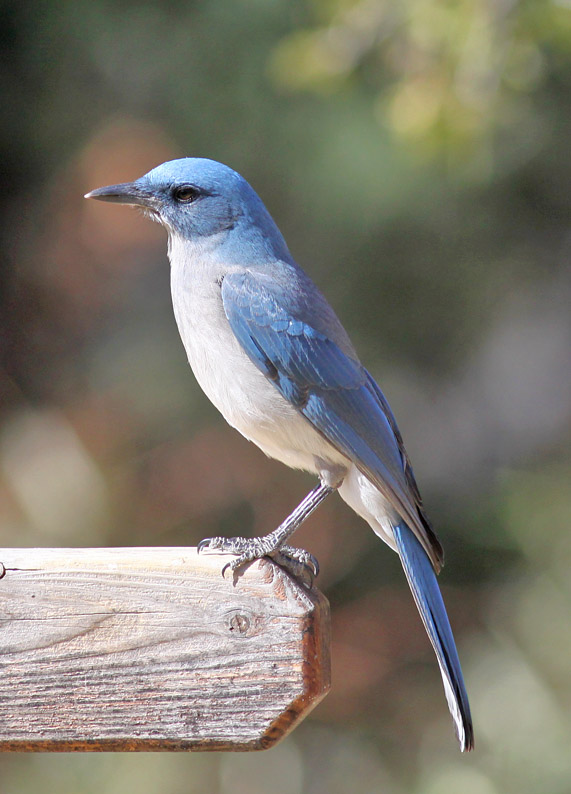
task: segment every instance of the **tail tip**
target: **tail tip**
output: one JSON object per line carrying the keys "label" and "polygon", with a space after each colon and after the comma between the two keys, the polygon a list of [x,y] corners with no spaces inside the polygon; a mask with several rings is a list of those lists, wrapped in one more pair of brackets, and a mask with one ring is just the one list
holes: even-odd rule
{"label": "tail tip", "polygon": [[463,753],[472,751],[474,748],[474,737],[473,726],[471,722],[464,723],[463,728],[462,734],[458,736],[461,752]]}

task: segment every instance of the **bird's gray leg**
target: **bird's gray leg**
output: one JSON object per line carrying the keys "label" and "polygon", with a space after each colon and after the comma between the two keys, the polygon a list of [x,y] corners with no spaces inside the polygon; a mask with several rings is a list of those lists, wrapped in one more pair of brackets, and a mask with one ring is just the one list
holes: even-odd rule
{"label": "bird's gray leg", "polygon": [[284,545],[296,530],[327,496],[337,489],[320,482],[303,500],[295,509],[275,530],[264,536],[252,538],[235,537],[231,538],[217,537],[204,539],[198,545],[198,552],[209,550],[239,555],[224,567],[223,574],[228,567],[234,572],[242,565],[265,556],[271,557],[276,562],[297,576],[309,573],[316,576],[320,568],[317,561],[308,551]]}

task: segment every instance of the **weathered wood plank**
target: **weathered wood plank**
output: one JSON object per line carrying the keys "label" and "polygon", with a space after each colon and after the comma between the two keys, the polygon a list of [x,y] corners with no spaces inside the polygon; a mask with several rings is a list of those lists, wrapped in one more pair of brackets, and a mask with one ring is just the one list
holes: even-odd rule
{"label": "weathered wood plank", "polygon": [[275,744],[326,695],[330,685],[328,602],[314,587],[310,591],[266,559],[253,564],[240,577],[220,576],[225,557],[209,554],[197,555],[195,548],[130,548],[122,549],[0,549],[5,574],[0,579],[0,750],[258,750]]}

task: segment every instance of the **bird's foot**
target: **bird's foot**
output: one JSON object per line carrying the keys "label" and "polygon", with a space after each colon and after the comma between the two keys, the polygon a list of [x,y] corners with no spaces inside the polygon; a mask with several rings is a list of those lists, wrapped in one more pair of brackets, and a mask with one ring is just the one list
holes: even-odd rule
{"label": "bird's foot", "polygon": [[276,544],[275,538],[272,533],[266,536],[253,538],[231,537],[215,537],[201,540],[197,548],[198,554],[204,550],[236,555],[235,559],[225,565],[222,570],[223,576],[229,568],[233,573],[248,563],[264,557],[268,557],[285,569],[296,578],[310,584],[319,571],[319,565],[317,559],[306,550],[286,545]]}
{"label": "bird's foot", "polygon": [[289,572],[294,578],[302,580],[305,584],[312,585],[314,579],[319,573],[319,564],[315,556],[301,548],[284,545],[275,550],[274,552],[268,555],[275,563]]}

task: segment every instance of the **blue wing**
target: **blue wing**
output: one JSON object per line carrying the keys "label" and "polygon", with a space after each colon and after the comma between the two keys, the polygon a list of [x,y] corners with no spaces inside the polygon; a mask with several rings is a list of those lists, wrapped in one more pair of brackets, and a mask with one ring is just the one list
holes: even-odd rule
{"label": "blue wing", "polygon": [[351,460],[377,487],[413,529],[436,569],[441,567],[443,556],[442,549],[424,514],[410,465],[395,420],[381,391],[359,361],[342,350],[319,323],[310,323],[300,318],[299,299],[281,289],[278,301],[275,281],[261,272],[247,271],[230,273],[224,277],[221,288],[224,310],[234,333],[252,361],[276,386],[285,398],[294,405],[328,441]]}
{"label": "blue wing", "polygon": [[[434,571],[439,570],[443,557],[442,549],[425,515],[413,472],[391,409],[378,386],[355,357],[337,320],[329,314],[323,322],[320,293],[311,293],[311,324],[301,318],[308,315],[307,306],[295,292],[295,280],[289,284],[290,293],[273,278],[259,272],[227,273],[222,283],[222,296],[225,312],[234,333],[252,361],[327,440],[351,460],[386,496],[403,519],[393,530],[401,562],[425,627],[437,656],[447,699],[462,749],[469,750],[473,745],[473,732],[468,700],[453,637]],[[330,337],[336,335],[339,345]]]}

